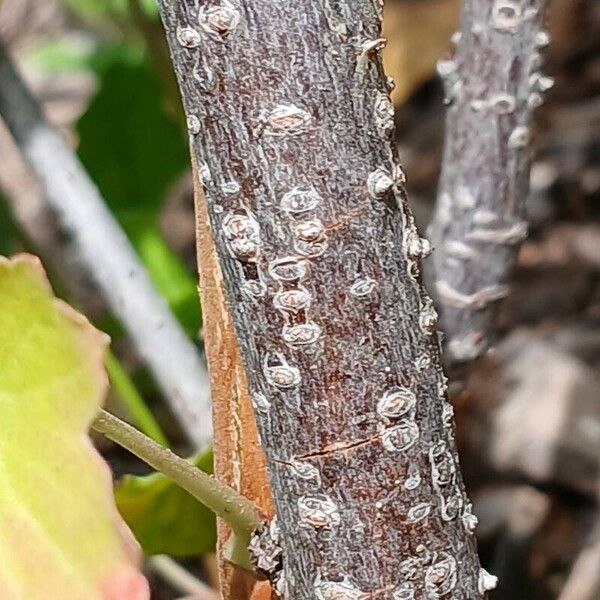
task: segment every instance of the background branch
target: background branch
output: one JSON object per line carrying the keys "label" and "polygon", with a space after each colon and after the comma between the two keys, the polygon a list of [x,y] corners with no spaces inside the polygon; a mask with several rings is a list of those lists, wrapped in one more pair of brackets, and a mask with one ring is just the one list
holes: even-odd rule
{"label": "background branch", "polygon": [[541,0],[520,0],[512,2],[490,2],[486,0],[464,0],[459,31],[455,35],[456,51],[453,59],[441,61],[437,67],[445,81],[447,109],[445,149],[435,215],[432,225],[432,238],[434,246],[435,291],[441,316],[441,328],[447,336],[447,351],[451,359],[460,361],[473,359],[487,349],[495,303],[508,294],[508,277],[520,245],[527,233],[525,204],[529,191],[529,144],[533,111],[542,101],[542,93],[552,85],[552,80],[540,74],[541,56],[539,50],[548,43],[548,37],[542,27],[545,1]]}

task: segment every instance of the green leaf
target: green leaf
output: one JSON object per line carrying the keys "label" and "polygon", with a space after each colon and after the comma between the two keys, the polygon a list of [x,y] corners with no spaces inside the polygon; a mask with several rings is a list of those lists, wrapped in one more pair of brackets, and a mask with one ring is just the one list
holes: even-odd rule
{"label": "green leaf", "polygon": [[109,378],[111,386],[118,395],[123,405],[129,413],[132,420],[143,433],[164,447],[169,446],[168,441],[159,424],[156,420],[152,412],[146,404],[129,375],[116,356],[108,350],[105,356],[105,365]]}
{"label": "green leaf", "polygon": [[[216,526],[214,514],[163,474],[157,473],[141,477],[127,476],[117,485],[115,492],[117,507],[133,532],[147,555],[160,554],[169,554],[173,556],[190,556],[214,551],[216,540]],[[206,472],[212,473],[212,451],[208,451],[192,458],[191,462]]]}
{"label": "green leaf", "polygon": [[80,138],[79,156],[95,180],[109,205],[128,228],[147,226],[144,217],[151,221],[155,218],[169,186],[182,174],[188,163],[185,139],[176,125],[165,116],[162,105],[159,85],[151,71],[145,63],[134,65],[114,61],[102,76],[99,91],[78,123],[78,130]]}
{"label": "green leaf", "polygon": [[0,194],[0,254],[10,254],[22,249],[22,235],[17,224],[14,220],[9,208],[8,203],[4,197]]}
{"label": "green leaf", "polygon": [[67,305],[54,298],[40,263],[34,257],[22,255],[10,260],[0,256],[0,439],[0,597],[10,599],[45,600],[50,597],[65,600],[141,600],[149,598],[148,584],[137,569],[137,546],[117,515],[111,495],[109,470],[91,445],[86,432],[102,401],[107,383],[102,364],[107,338]]}
{"label": "green leaf", "polygon": [[96,23],[110,18],[126,16],[128,12],[127,7],[127,0],[64,0],[65,4],[76,14],[81,18],[86,20],[92,23]]}
{"label": "green leaf", "polygon": [[[129,0],[64,0],[65,4],[80,18],[92,24],[100,24],[110,21],[122,21],[130,18],[130,13]],[[158,7],[155,0],[137,0],[141,8],[148,17],[158,18]]]}
{"label": "green leaf", "polygon": [[158,289],[163,293],[177,317],[191,335],[196,336],[200,326],[200,311],[197,296],[196,279],[185,266],[180,257],[167,246],[159,232],[158,219],[168,189],[188,168],[188,150],[184,136],[176,124],[165,115],[159,83],[145,62],[122,61],[116,58],[101,71],[100,89],[78,124],[80,143],[78,151],[83,163],[95,181],[112,211],[124,228],[141,257]]}

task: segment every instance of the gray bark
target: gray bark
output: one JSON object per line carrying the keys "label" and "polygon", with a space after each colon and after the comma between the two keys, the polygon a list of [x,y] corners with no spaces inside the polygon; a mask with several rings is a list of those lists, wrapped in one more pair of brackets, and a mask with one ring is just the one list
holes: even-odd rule
{"label": "gray bark", "polygon": [[[367,0],[299,0],[283,3],[270,0],[220,0],[198,3],[187,0],[162,0],[161,9],[188,119],[193,153],[201,169],[221,267],[268,466],[283,546],[283,572],[276,582],[283,597],[295,600],[481,598],[493,581],[480,569],[473,536],[474,518],[463,487],[453,436],[453,418],[440,365],[435,311],[420,282],[419,262],[429,245],[419,238],[405,201],[404,177],[392,143],[393,111],[379,57],[381,4]],[[270,565],[270,557],[263,556],[259,564]]]}
{"label": "gray bark", "polygon": [[519,247],[527,232],[525,204],[529,189],[529,163],[528,150],[533,110],[542,102],[542,93],[552,85],[552,80],[540,74],[541,58],[540,51],[548,42],[548,35],[542,28],[544,0],[465,0],[453,60],[440,61],[438,69],[445,80],[447,101],[446,138],[437,206],[432,226],[434,247],[435,290],[440,312],[441,328],[447,336],[447,347],[450,358],[459,361],[473,359],[487,348],[490,326],[496,302],[508,294],[507,281]]}
{"label": "gray bark", "polygon": [[38,106],[11,63],[5,49],[0,45],[0,113],[26,160],[42,184],[45,199],[63,227],[70,234],[78,256],[96,282],[111,308],[121,321],[136,349],[150,370],[184,431],[198,448],[211,442],[210,395],[208,376],[197,350],[179,325],[163,298],[156,290],[128,239],[106,206],[96,187],[77,158],[58,132],[45,121]]}

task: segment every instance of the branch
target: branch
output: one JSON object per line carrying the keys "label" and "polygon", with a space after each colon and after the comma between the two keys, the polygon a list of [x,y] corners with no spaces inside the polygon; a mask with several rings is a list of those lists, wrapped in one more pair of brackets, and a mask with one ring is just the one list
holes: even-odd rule
{"label": "branch", "polygon": [[[101,433],[171,479],[217,515],[228,523],[245,549],[249,546],[251,534],[262,527],[263,519],[253,503],[235,491],[199,469],[186,460],[178,456],[168,449],[164,448],[125,422],[105,411],[101,410],[92,424],[93,429]],[[249,555],[238,557],[238,564],[251,570]]]}
{"label": "branch", "polygon": [[440,61],[438,70],[445,80],[447,110],[445,148],[435,216],[432,225],[434,252],[435,287],[441,318],[441,327],[447,337],[447,351],[453,361],[471,360],[487,349],[496,303],[508,294],[508,279],[520,245],[527,232],[525,206],[529,191],[529,141],[534,109],[542,103],[542,93],[552,85],[552,80],[540,73],[541,58],[540,49],[548,43],[548,36],[542,28],[544,0],[517,0],[509,2],[482,0],[464,0],[459,32],[455,34],[456,50],[453,60]]}
{"label": "branch", "polygon": [[290,600],[447,597],[474,600],[484,597],[494,580],[480,569],[473,534],[475,520],[462,483],[453,436],[452,409],[447,400],[438,347],[435,311],[420,282],[419,262],[429,246],[419,238],[405,200],[404,178],[392,143],[393,111],[378,51],[382,48],[379,2],[356,0],[337,2],[245,0],[204,4],[199,8],[186,0],[161,0],[160,6],[188,121],[193,155],[203,179],[214,240],[269,472],[280,532],[273,524],[252,540],[258,566],[269,574],[277,592]]}
{"label": "branch", "polygon": [[148,366],[177,419],[192,442],[199,447],[211,441],[211,424],[208,376],[194,345],[187,337],[170,311],[165,301],[155,289],[128,239],[107,208],[97,189],[74,154],[56,130],[45,121],[39,107],[14,68],[4,47],[0,43],[0,114],[10,130],[25,159],[42,183],[45,198],[64,229],[69,233],[78,254],[114,312],[122,322],[138,352]]}

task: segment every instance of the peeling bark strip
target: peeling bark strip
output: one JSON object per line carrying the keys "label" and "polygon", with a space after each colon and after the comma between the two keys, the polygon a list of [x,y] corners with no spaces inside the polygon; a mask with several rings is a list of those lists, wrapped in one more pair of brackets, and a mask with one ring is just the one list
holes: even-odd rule
{"label": "peeling bark strip", "polygon": [[[213,443],[215,459],[214,464],[215,476],[251,500],[269,517],[274,513],[267,475],[264,455],[258,441],[258,435],[252,407],[247,388],[246,377],[239,354],[232,322],[223,293],[221,272],[211,231],[206,204],[196,166],[193,161],[193,169],[198,261],[203,319],[203,341],[210,373],[210,385],[213,404],[214,439]],[[231,528],[222,520],[218,522],[218,541],[219,581],[222,600],[271,600],[271,590],[267,581],[258,582],[253,575],[224,559],[223,550],[231,534]]]}
{"label": "peeling bark strip", "polygon": [[441,61],[437,69],[444,79],[448,106],[446,125],[446,143],[436,212],[432,227],[435,251],[434,260],[436,282],[435,289],[439,301],[442,330],[446,333],[448,353],[454,360],[470,360],[486,350],[489,324],[493,314],[494,303],[508,294],[507,280],[519,246],[526,235],[525,204],[529,189],[529,158],[527,153],[533,110],[542,103],[542,93],[552,86],[553,80],[540,74],[541,59],[540,50],[548,44],[548,35],[542,28],[544,0],[465,0],[459,32],[455,34],[456,50],[454,59]]}
{"label": "peeling bark strip", "polygon": [[419,238],[404,199],[403,176],[392,142],[393,111],[379,57],[381,5],[367,0],[299,0],[282,3],[269,0],[218,0],[200,4],[183,0],[163,0],[161,8],[187,114],[195,157],[201,168],[218,253],[268,465],[284,551],[284,574],[277,580],[284,597],[293,600],[439,599],[475,600],[494,582],[480,569],[472,534],[476,521],[463,489],[452,432],[452,408],[446,399],[445,382],[440,366],[435,312],[419,281],[419,261],[430,246]]}

